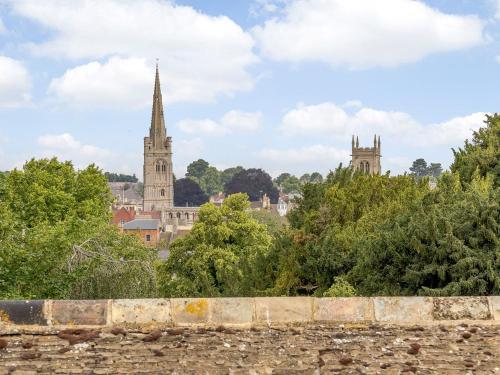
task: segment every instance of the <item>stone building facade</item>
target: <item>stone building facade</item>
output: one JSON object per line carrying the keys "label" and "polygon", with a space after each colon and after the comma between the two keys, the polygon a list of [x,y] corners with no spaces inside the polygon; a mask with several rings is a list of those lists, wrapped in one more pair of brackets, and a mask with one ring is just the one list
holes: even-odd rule
{"label": "stone building facade", "polygon": [[353,135],[352,138],[351,166],[356,170],[360,170],[368,174],[381,174],[381,165],[380,161],[381,155],[381,146],[380,137],[374,136],[373,147],[359,147],[359,138]]}
{"label": "stone building facade", "polygon": [[149,136],[144,138],[144,162],[143,166],[144,178],[144,191],[143,210],[151,212],[156,211],[161,211],[161,221],[163,225],[172,224],[190,225],[196,220],[199,209],[198,207],[174,207],[174,190],[172,152],[172,138],[167,135],[165,124],[159,75],[158,66],[156,66],[153,100],[151,123],[149,131]]}

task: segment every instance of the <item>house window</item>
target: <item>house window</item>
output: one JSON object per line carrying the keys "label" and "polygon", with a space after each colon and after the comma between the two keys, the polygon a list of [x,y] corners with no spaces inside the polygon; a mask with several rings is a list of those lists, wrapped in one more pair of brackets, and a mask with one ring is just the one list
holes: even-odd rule
{"label": "house window", "polygon": [[146,236],[146,241],[149,242],[151,241],[151,236],[152,235],[148,234]]}
{"label": "house window", "polygon": [[125,220],[123,219],[122,220],[121,218],[120,223],[122,227],[125,223]]}

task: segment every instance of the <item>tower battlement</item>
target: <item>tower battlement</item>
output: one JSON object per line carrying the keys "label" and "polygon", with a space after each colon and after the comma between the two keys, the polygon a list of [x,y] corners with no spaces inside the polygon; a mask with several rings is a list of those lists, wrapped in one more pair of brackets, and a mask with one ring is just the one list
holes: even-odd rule
{"label": "tower battlement", "polygon": [[381,154],[381,145],[380,136],[374,135],[373,143],[373,147],[359,147],[359,140],[358,136],[352,136],[351,164],[354,169],[362,171],[369,174],[381,174],[381,166],[380,162]]}

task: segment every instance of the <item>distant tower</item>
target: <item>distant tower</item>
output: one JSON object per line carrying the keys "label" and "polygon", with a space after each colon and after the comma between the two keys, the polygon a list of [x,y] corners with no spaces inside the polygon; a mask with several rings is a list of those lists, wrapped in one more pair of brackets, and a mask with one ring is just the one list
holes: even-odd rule
{"label": "distant tower", "polygon": [[143,209],[146,211],[161,210],[173,207],[173,175],[172,152],[172,142],[171,137],[167,137],[166,134],[158,67],[157,63],[156,70],[151,123],[149,137],[144,137],[144,163],[143,167],[144,177],[144,194]]}
{"label": "distant tower", "polygon": [[373,174],[381,174],[381,166],[380,162],[381,154],[381,146],[380,137],[374,136],[373,147],[359,147],[359,139],[353,135],[352,138],[352,158],[351,163],[352,167],[356,170],[360,170],[366,173]]}

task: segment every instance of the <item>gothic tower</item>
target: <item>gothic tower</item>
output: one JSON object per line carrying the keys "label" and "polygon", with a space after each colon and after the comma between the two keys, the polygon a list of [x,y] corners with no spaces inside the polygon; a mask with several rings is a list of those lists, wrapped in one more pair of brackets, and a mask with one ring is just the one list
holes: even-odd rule
{"label": "gothic tower", "polygon": [[172,142],[171,137],[167,137],[166,133],[158,68],[157,64],[156,70],[151,123],[149,137],[144,137],[144,162],[143,166],[144,180],[144,196],[143,207],[144,211],[158,211],[173,207],[173,175],[172,152]]}
{"label": "gothic tower", "polygon": [[351,165],[354,169],[363,171],[363,172],[371,174],[381,174],[381,166],[380,162],[381,154],[381,146],[380,137],[374,136],[374,147],[359,147],[359,140],[356,135],[356,142],[353,134],[352,139],[352,155]]}

